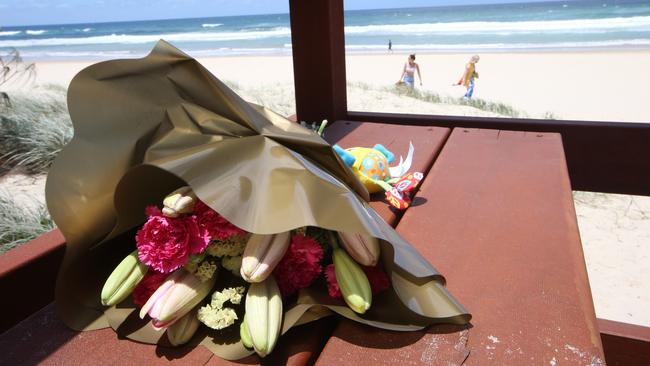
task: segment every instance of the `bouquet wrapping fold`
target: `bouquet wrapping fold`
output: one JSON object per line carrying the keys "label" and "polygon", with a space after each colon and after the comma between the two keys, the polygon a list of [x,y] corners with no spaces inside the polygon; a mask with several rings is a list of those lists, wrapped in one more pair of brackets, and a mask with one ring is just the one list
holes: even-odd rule
{"label": "bouquet wrapping fold", "polygon": [[[379,238],[382,264],[392,284],[391,288],[374,299],[372,307],[363,315],[353,312],[342,302],[312,288],[302,289],[290,304],[285,304],[282,333],[294,326],[318,319],[333,312],[358,322],[381,328],[404,331],[421,329],[435,323],[466,324],[472,316],[445,290],[443,277],[368,205],[368,192],[330,146],[320,136],[264,108],[244,101],[193,59],[162,40],[147,57],[141,59],[105,61],[86,68],[73,79],[68,91],[68,106],[75,130],[73,141],[60,153],[49,174],[46,189],[47,203],[52,216],[67,240],[66,254],[57,280],[56,299],[58,311],[64,322],[74,329],[91,330],[110,326],[123,336],[142,342],[168,344],[163,330],[156,330],[149,320],[139,319],[136,307],[128,300],[111,307],[101,306],[100,293],[105,280],[118,263],[134,249],[134,231],[145,221],[144,210],[147,205],[162,201],[167,194],[182,186],[190,186],[198,198],[237,227],[256,234],[273,234],[309,226],[342,232],[358,233]],[[227,359],[238,359],[253,353],[242,345],[238,331],[217,332],[201,329],[190,342],[204,345],[216,354]]]}

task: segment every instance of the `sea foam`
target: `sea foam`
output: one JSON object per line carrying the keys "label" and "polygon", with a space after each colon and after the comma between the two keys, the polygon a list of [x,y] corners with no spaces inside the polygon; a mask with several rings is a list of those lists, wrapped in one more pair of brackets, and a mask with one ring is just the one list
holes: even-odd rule
{"label": "sea foam", "polygon": [[21,31],[0,31],[0,36],[9,36],[16,35],[21,33]]}
{"label": "sea foam", "polygon": [[509,22],[487,21],[451,22],[406,24],[386,24],[355,26],[345,26],[345,33],[358,35],[362,34],[371,35],[391,35],[402,34],[406,35],[441,34],[499,33],[503,35],[517,33],[543,33],[558,32],[585,33],[607,31],[650,31],[650,16],[637,16],[633,17],[624,17],[589,19],[556,20],[538,21],[515,21]]}
{"label": "sea foam", "polygon": [[114,34],[102,36],[98,36],[71,38],[56,38],[34,39],[10,40],[0,40],[0,47],[23,47],[46,46],[84,45],[97,44],[139,44],[152,43],[162,39],[172,42],[205,42],[260,39],[276,37],[286,37],[290,36],[290,29],[287,27],[280,27],[266,31],[216,32],[196,32],[164,34],[142,35]]}

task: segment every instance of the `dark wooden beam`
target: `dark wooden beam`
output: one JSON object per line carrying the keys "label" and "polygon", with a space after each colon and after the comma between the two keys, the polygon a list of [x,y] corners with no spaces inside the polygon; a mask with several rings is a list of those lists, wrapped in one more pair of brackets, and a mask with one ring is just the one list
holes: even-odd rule
{"label": "dark wooden beam", "polygon": [[636,365],[650,365],[650,327],[641,326],[632,324],[623,323],[601,319],[597,320],[599,327],[607,365],[613,366]]}
{"label": "dark wooden beam", "polygon": [[345,118],[347,112],[343,8],[343,0],[290,0],[290,14],[292,37],[293,60],[296,108],[298,119],[302,121],[319,122],[323,119],[333,120]]}
{"label": "dark wooden beam", "polygon": [[572,189],[623,194],[650,195],[650,127],[650,123],[597,122],[498,118],[419,115],[362,112],[348,112],[348,120],[414,125],[422,125],[446,127],[459,127],[542,132],[556,132],[561,133],[572,185]]}

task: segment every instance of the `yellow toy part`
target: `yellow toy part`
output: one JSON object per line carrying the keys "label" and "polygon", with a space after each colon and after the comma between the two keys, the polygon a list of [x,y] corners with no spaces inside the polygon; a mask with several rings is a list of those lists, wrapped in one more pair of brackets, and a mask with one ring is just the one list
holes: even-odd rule
{"label": "yellow toy part", "polygon": [[385,190],[377,181],[385,181],[390,178],[389,167],[389,163],[387,157],[379,151],[371,148],[357,147],[353,147],[345,150],[355,157],[355,161],[352,167],[353,172],[366,188],[369,193],[381,192]]}
{"label": "yellow toy part", "polygon": [[414,151],[412,144],[409,144],[409,150],[406,160],[403,160],[401,156],[399,162],[394,168],[388,165],[393,162],[395,157],[393,153],[380,144],[376,144],[373,148],[361,147],[355,147],[344,149],[337,145],[332,146],[346,165],[350,167],[355,175],[362,183],[370,193],[374,193],[391,190],[391,183],[393,183],[406,174],[411,164]]}

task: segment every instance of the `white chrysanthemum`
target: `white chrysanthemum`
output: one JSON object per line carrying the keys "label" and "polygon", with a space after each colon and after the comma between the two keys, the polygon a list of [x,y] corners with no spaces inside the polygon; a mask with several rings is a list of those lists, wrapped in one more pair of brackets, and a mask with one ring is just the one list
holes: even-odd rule
{"label": "white chrysanthemum", "polygon": [[198,319],[207,326],[213,329],[220,330],[225,328],[233,324],[238,318],[236,313],[233,309],[229,308],[217,309],[213,309],[210,305],[206,305],[198,310]]}
{"label": "white chrysanthemum", "polygon": [[243,286],[232,288],[227,288],[221,291],[214,292],[211,298],[211,303],[204,306],[199,309],[197,315],[198,319],[207,326],[213,329],[223,329],[233,324],[238,318],[235,312],[232,308],[223,307],[224,303],[229,301],[234,304],[240,304],[245,290]]}
{"label": "white chrysanthemum", "polygon": [[211,279],[214,275],[214,274],[217,269],[217,267],[216,263],[208,261],[203,261],[198,267],[195,274],[201,281],[202,282],[206,282]]}
{"label": "white chrysanthemum", "polygon": [[210,306],[215,309],[219,309],[223,308],[223,304],[229,301],[234,304],[238,304],[241,302],[242,296],[246,289],[242,286],[234,288],[227,288],[219,292],[216,292],[212,294]]}
{"label": "white chrysanthemum", "polygon": [[218,257],[222,257],[227,256],[233,257],[240,256],[243,252],[245,248],[247,240],[247,236],[241,236],[235,235],[225,240],[220,240],[214,241],[207,247],[206,252],[210,255]]}

